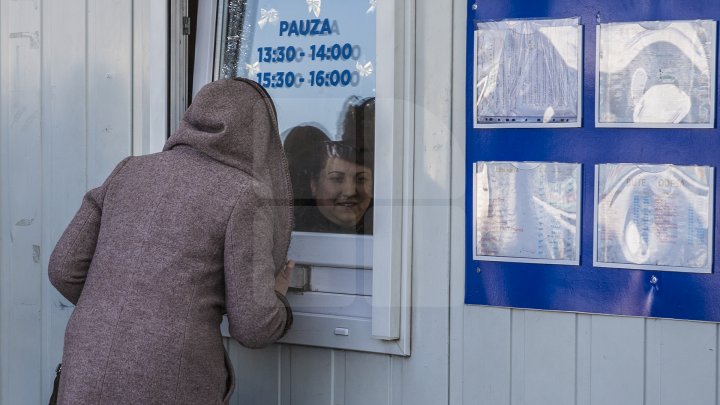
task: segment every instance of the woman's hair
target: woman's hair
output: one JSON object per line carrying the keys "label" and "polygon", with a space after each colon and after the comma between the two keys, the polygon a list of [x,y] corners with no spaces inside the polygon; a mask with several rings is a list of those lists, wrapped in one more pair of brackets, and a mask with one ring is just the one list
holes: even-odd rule
{"label": "woman's hair", "polygon": [[343,121],[340,147],[336,148],[341,158],[372,169],[374,168],[375,134],[375,97],[369,97],[349,104]]}
{"label": "woman's hair", "polygon": [[326,160],[322,157],[326,155],[326,143],[330,141],[327,135],[319,128],[309,125],[295,127],[290,130],[284,142],[284,148],[287,156],[290,175],[296,205],[313,205],[314,200],[310,188],[310,181],[311,177],[316,177],[324,165]]}
{"label": "woman's hair", "polygon": [[342,133],[340,141],[325,141],[325,152],[321,157],[319,166],[316,172],[312,172],[312,177],[316,179],[329,157],[336,157],[372,169],[374,168],[375,110],[375,97],[358,100],[356,96],[348,105],[343,117],[341,129]]}

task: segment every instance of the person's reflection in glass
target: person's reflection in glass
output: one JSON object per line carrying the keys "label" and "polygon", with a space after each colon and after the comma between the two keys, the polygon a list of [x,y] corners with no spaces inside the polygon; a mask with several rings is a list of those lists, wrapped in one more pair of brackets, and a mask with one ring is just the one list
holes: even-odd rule
{"label": "person's reflection in glass", "polygon": [[310,178],[320,172],[323,164],[322,156],[325,152],[325,146],[330,140],[324,131],[312,125],[301,125],[291,129],[285,138],[284,149],[287,157],[294,198],[296,225],[295,230],[302,230],[305,221],[297,221],[304,216],[306,211],[303,207],[315,206],[315,201],[310,188]]}
{"label": "person's reflection in glass", "polygon": [[344,117],[342,139],[338,141],[330,141],[320,129],[310,126],[300,126],[292,129],[286,138],[285,147],[289,162],[295,196],[296,231],[314,232],[372,234],[372,217],[374,150],[374,99],[370,98],[350,104]]}
{"label": "person's reflection in glass", "polygon": [[371,165],[367,164],[363,155],[351,145],[345,141],[327,143],[327,154],[322,169],[310,180],[311,190],[318,210],[323,217],[334,225],[326,224],[325,228],[332,232],[345,233],[369,233],[372,224],[364,218],[371,205],[373,197],[373,173]]}

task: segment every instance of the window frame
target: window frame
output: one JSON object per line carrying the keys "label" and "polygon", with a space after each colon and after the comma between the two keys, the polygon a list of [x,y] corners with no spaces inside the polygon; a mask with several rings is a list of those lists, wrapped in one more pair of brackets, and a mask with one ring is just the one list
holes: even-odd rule
{"label": "window frame", "polygon": [[[376,137],[375,150],[374,207],[374,235],[352,235],[294,232],[288,258],[302,265],[352,269],[372,269],[372,297],[356,295],[353,302],[347,305],[347,312],[331,310],[332,314],[305,311],[304,308],[324,302],[337,309],[353,295],[309,292],[289,293],[288,297],[295,308],[295,326],[280,342],[287,343],[410,356],[411,261],[413,157],[414,143],[414,82],[415,0],[388,1],[376,2],[376,133],[393,135]],[[214,49],[214,58],[196,63],[194,69],[193,94],[204,84],[219,77],[221,38],[224,31],[226,0],[199,0],[196,55],[208,54],[207,49]],[[369,300],[372,308],[364,313],[356,308]],[[222,330],[228,337],[226,323]]]}

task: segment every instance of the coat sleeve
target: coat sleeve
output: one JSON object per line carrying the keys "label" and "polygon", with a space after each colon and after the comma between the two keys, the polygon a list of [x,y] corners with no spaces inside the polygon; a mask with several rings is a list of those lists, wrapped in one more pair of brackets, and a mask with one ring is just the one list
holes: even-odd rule
{"label": "coat sleeve", "polygon": [[101,223],[103,201],[108,188],[114,177],[122,168],[130,158],[126,158],[119,163],[103,185],[86,193],[78,211],[60,238],[53,251],[49,260],[48,273],[51,283],[67,300],[76,305],[80,297],[95,250]]}
{"label": "coat sleeve", "polygon": [[273,220],[269,207],[263,207],[243,197],[235,206],[228,223],[224,252],[225,296],[230,335],[242,345],[251,348],[259,348],[272,343],[283,336],[292,323],[292,312],[285,297],[274,291],[276,269],[273,260]]}

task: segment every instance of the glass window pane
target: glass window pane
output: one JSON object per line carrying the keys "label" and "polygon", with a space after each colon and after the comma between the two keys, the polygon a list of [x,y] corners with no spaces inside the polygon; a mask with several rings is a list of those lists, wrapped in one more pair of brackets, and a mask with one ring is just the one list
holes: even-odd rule
{"label": "glass window pane", "polygon": [[219,77],[245,77],[255,80],[268,90],[276,105],[280,130],[288,157],[296,203],[296,231],[372,234],[375,119],[375,0],[320,1],[316,0],[228,0],[225,6],[219,66]]}

